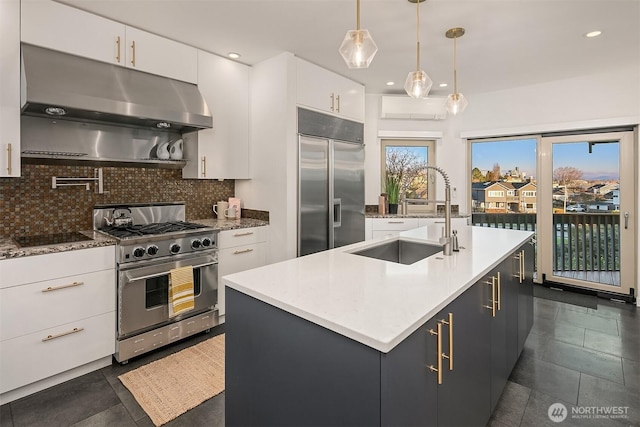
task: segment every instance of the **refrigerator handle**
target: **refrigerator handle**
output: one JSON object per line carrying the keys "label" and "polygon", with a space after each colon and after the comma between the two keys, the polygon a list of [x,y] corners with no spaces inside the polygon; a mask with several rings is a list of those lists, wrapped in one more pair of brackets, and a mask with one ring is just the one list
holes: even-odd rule
{"label": "refrigerator handle", "polygon": [[333,201],[333,218],[334,216],[333,227],[336,228],[341,227],[341,213],[342,209],[341,200],[340,198],[335,198]]}

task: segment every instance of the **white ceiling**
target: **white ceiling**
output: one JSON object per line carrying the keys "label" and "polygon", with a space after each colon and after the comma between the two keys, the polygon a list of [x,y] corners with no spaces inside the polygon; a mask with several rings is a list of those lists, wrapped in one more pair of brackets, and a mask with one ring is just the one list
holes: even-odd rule
{"label": "white ceiling", "polygon": [[[445,37],[446,30],[452,27],[464,27],[467,33],[458,40],[458,86],[461,93],[486,92],[591,74],[618,67],[640,66],[640,0],[428,0],[421,4],[421,45],[422,67],[435,81],[431,93],[445,95],[452,90],[453,68],[453,41]],[[233,51],[241,54],[240,62],[253,65],[285,50],[364,84],[370,93],[402,93],[407,74],[415,69],[416,35],[416,5],[405,0],[361,0],[361,27],[370,31],[380,50],[368,69],[349,70],[337,51],[347,30],[355,29],[356,0],[59,0],[65,3],[177,40],[220,55]],[[588,40],[583,34],[593,30],[602,30],[602,36]],[[395,87],[385,86],[386,81],[396,81]],[[441,83],[450,83],[448,88],[437,87]]]}

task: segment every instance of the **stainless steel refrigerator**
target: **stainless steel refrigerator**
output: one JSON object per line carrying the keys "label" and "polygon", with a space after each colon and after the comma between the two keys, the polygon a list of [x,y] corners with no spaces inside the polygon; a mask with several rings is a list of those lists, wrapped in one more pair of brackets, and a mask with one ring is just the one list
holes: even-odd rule
{"label": "stainless steel refrigerator", "polygon": [[298,256],[301,256],[357,242],[364,240],[365,217],[364,190],[364,161],[363,124],[303,109],[298,109],[299,160],[298,187]]}

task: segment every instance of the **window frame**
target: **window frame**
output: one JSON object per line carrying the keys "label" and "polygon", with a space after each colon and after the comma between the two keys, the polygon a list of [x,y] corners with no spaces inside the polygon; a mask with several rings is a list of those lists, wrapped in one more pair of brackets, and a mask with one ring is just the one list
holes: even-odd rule
{"label": "window frame", "polygon": [[[419,139],[385,138],[381,138],[380,143],[380,183],[381,193],[385,193],[386,159],[386,151],[387,147],[425,147],[427,150],[427,164],[430,166],[436,166],[436,140],[431,138]],[[407,205],[407,212],[401,212],[405,214],[435,213],[437,203],[430,203],[425,205]],[[427,171],[428,179],[427,194],[431,196],[431,200],[435,199],[437,187],[436,183],[437,179],[433,174],[433,170]]]}

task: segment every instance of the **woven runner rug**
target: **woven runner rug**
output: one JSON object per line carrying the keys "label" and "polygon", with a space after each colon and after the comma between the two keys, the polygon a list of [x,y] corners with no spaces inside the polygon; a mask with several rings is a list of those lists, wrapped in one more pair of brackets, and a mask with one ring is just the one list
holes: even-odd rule
{"label": "woven runner rug", "polygon": [[128,372],[118,377],[123,384],[131,393],[156,426],[161,426],[210,398],[225,390],[225,336],[222,334],[181,351]]}

